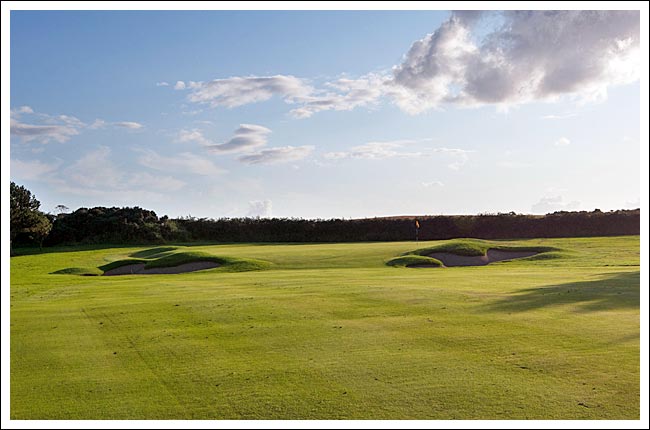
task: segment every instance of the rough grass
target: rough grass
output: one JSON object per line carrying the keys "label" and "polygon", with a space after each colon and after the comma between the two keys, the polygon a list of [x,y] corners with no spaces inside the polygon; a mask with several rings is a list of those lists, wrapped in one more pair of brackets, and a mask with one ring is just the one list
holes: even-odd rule
{"label": "rough grass", "polygon": [[434,267],[443,267],[442,262],[436,259],[429,257],[417,255],[408,255],[392,258],[385,263],[390,266],[403,267],[408,267],[416,265],[428,265]]}
{"label": "rough grass", "polygon": [[10,414],[13,419],[573,419],[640,419],[640,321],[639,236],[619,237],[491,241],[502,246],[542,246],[562,249],[568,258],[518,260],[514,263],[441,270],[410,270],[385,266],[388,259],[418,247],[433,247],[439,243],[239,244],[189,246],[178,250],[270,261],[274,264],[264,271],[220,272],[221,268],[179,276],[123,277],[89,277],[49,274],[64,267],[97,267],[149,248],[139,247],[66,248],[10,258],[10,351]]}

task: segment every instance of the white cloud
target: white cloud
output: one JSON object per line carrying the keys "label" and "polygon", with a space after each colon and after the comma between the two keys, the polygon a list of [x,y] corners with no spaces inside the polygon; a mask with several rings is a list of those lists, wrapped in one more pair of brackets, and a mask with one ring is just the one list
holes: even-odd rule
{"label": "white cloud", "polygon": [[452,163],[448,164],[448,168],[458,171],[459,170],[466,164],[469,158],[467,154],[467,152],[459,152],[453,154],[457,155],[456,159]]}
{"label": "white cloud", "polygon": [[272,202],[269,200],[262,201],[249,201],[249,209],[247,215],[248,217],[265,218],[270,218],[272,215]]}
{"label": "white cloud", "polygon": [[[96,119],[89,125],[85,123],[78,118],[70,115],[52,115],[44,113],[36,113],[28,106],[22,106],[11,110],[11,118],[10,123],[11,135],[18,137],[24,142],[36,141],[44,144],[54,141],[62,143],[71,139],[71,137],[81,134],[82,130],[89,129],[93,130],[102,129],[111,126],[135,130],[145,127],[138,122],[128,121],[116,122],[110,123],[102,119]],[[23,115],[29,116],[31,124],[26,122],[21,119]]]}
{"label": "white cloud", "polygon": [[557,196],[547,196],[543,197],[536,203],[531,207],[531,212],[535,214],[545,214],[557,211],[569,211],[578,209],[580,206],[580,202],[578,201],[565,202],[562,196],[555,195]]}
{"label": "white cloud", "polygon": [[[231,108],[264,101],[276,96],[295,106],[290,114],[297,118],[307,118],[318,112],[328,110],[344,111],[377,104],[382,100],[390,100],[405,112],[415,114],[448,105],[473,106],[492,104],[503,110],[512,105],[538,101],[553,101],[565,95],[585,101],[606,99],[608,86],[633,82],[640,77],[639,11],[508,11],[498,12],[458,11],[432,33],[413,43],[401,62],[388,71],[367,74],[355,79],[344,78],[325,83],[322,88],[314,88],[304,79],[289,75],[233,77],[204,82],[177,82],[175,89],[191,89],[187,99],[191,102]],[[561,119],[572,115],[546,115],[544,119]]]}
{"label": "white cloud", "polygon": [[71,137],[79,134],[79,131],[73,126],[61,124],[57,125],[38,125],[23,123],[12,118],[10,121],[10,130],[12,135],[20,137],[24,142],[35,141],[42,143],[48,143],[53,140],[62,143],[68,141]]}
{"label": "white cloud", "polygon": [[[394,69],[394,82],[399,88],[395,101],[405,110],[414,113],[445,103],[455,103],[463,105],[490,104],[513,104],[552,99],[565,94],[577,94],[589,98],[605,94],[607,86],[635,81],[639,76],[639,11],[505,11],[496,15],[503,23],[478,42],[472,32],[476,19],[469,21],[455,13],[433,33],[413,44],[403,63]],[[490,14],[489,20],[495,20],[495,14]]]}
{"label": "white cloud", "polygon": [[471,31],[453,17],[444,23],[433,33],[413,43],[401,64],[393,68],[393,79],[390,83],[391,89],[391,96],[396,104],[405,111],[413,114],[422,112],[438,105],[451,95],[453,87],[461,83],[469,61],[476,53],[478,49],[471,40]]}
{"label": "white cloud", "polygon": [[557,114],[553,114],[545,115],[540,118],[544,119],[549,120],[554,120],[565,119],[575,117],[577,116],[577,113],[569,112],[571,113]]}
{"label": "white cloud", "polygon": [[52,174],[54,172],[61,166],[62,162],[58,161],[54,163],[44,163],[40,161],[24,161],[17,159],[10,159],[10,176],[13,178],[23,180],[37,180]]}
{"label": "white cloud", "polygon": [[423,182],[421,183],[423,187],[427,188],[436,187],[443,187],[444,185],[444,183],[440,181],[431,181],[427,182]]}
{"label": "white cloud", "polygon": [[158,199],[167,192],[180,190],[186,183],[171,176],[155,176],[145,172],[129,172],[122,169],[112,161],[110,148],[101,146],[96,149],[86,153],[63,170],[49,177],[48,181],[60,192],[96,197],[127,202],[136,198]]}
{"label": "white cloud", "polygon": [[13,110],[12,109],[12,113],[25,114],[32,114],[34,113],[33,109],[29,106],[21,106],[17,108]]}
{"label": "white cloud", "polygon": [[222,106],[230,108],[267,100],[276,95],[291,103],[297,98],[308,96],[313,92],[312,88],[300,79],[289,75],[277,75],[262,77],[253,76],[249,77],[234,77],[223,79],[218,79],[208,82],[198,82],[191,85],[192,91],[188,97],[190,101],[197,103],[208,104],[213,107]]}
{"label": "white cloud", "polygon": [[136,189],[141,188],[152,190],[169,191],[176,191],[184,187],[187,183],[170,176],[155,176],[148,173],[140,172],[131,175],[125,184],[130,188]]}
{"label": "white cloud", "polygon": [[111,123],[114,125],[118,127],[130,129],[135,130],[140,129],[144,127],[141,123],[129,121],[123,121],[121,122],[117,122]]}
{"label": "white cloud", "polygon": [[271,132],[271,130],[263,126],[252,124],[241,124],[235,132],[233,136],[227,142],[220,144],[214,144],[206,146],[212,151],[220,153],[249,152],[267,144],[267,137]]}
{"label": "white cloud", "polygon": [[84,187],[95,188],[107,187],[108,188],[116,188],[124,179],[125,174],[119,170],[110,159],[111,149],[101,145],[98,149],[88,152],[71,165],[65,169],[65,175],[66,181],[75,184],[83,184]]}
{"label": "white cloud", "polygon": [[186,84],[182,81],[177,81],[175,85],[174,84],[174,89],[177,90],[182,90],[186,89]]}
{"label": "white cloud", "polygon": [[165,87],[169,86],[169,83],[164,81],[160,81],[162,82],[157,82],[156,85],[158,87]]}
{"label": "white cloud", "polygon": [[532,165],[531,163],[518,161],[509,160],[505,160],[497,163],[497,166],[502,168],[513,169],[522,169],[531,167]]}
{"label": "white cloud", "polygon": [[566,146],[570,144],[571,143],[569,139],[565,137],[561,137],[555,141],[554,144],[556,146]]}
{"label": "white cloud", "polygon": [[101,129],[106,127],[107,125],[106,121],[105,121],[101,119],[95,119],[91,125],[87,128],[94,129]]}
{"label": "white cloud", "polygon": [[405,151],[400,149],[406,145],[419,143],[432,140],[430,139],[421,139],[419,140],[399,140],[384,142],[369,142],[365,144],[353,147],[347,151],[331,152],[324,154],[324,158],[332,160],[341,159],[358,159],[379,160],[393,158],[412,158],[429,157],[435,154],[443,154],[453,158],[453,162],[447,166],[454,170],[459,170],[469,159],[468,155],[474,151],[455,148],[448,148],[444,147],[436,148],[425,148],[420,151]]}
{"label": "white cloud", "polygon": [[304,146],[294,147],[292,146],[278,147],[266,149],[259,152],[245,155],[239,157],[238,160],[247,164],[272,164],[296,161],[306,158],[314,149],[314,146]]}
{"label": "white cloud", "polygon": [[45,120],[49,122],[55,123],[57,120],[62,122],[67,125],[78,128],[82,128],[87,125],[79,119],[73,116],[65,115],[59,115],[56,117],[51,117]]}
{"label": "white cloud", "polygon": [[218,167],[211,161],[192,153],[186,152],[167,157],[159,154],[152,150],[136,150],[141,154],[137,160],[140,165],[156,170],[189,173],[205,176],[216,176],[225,173],[225,170]]}
{"label": "white cloud", "polygon": [[176,142],[181,143],[195,142],[200,144],[204,146],[213,145],[213,142],[208,139],[203,135],[202,131],[197,129],[189,130],[184,129],[179,131],[178,135],[175,140]]}
{"label": "white cloud", "polygon": [[326,153],[324,157],[328,159],[341,159],[345,158],[366,159],[375,159],[373,160],[398,157],[405,158],[411,158],[423,156],[422,152],[407,152],[399,151],[398,149],[404,146],[406,141],[390,141],[388,142],[369,142],[365,144],[353,147],[348,151]]}
{"label": "white cloud", "polygon": [[327,110],[347,111],[362,106],[366,106],[376,104],[382,95],[383,91],[382,87],[386,79],[379,74],[370,74],[358,79],[341,79],[325,84],[333,90],[322,94],[305,96],[295,99],[301,106],[291,111],[292,115],[297,118],[306,118],[311,116],[317,112]]}

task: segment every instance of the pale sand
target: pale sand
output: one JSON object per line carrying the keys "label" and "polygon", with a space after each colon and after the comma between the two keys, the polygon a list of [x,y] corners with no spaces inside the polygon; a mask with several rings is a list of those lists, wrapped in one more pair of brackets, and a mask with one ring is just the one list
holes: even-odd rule
{"label": "pale sand", "polygon": [[492,249],[488,249],[487,255],[481,256],[462,256],[450,253],[442,252],[431,254],[428,256],[439,260],[447,267],[464,266],[481,266],[500,261],[524,258],[536,255],[539,252],[531,251],[504,251]]}
{"label": "pale sand", "polygon": [[148,269],[144,270],[145,264],[140,263],[123,266],[104,272],[104,276],[127,275],[135,274],[139,275],[160,274],[177,274],[209,269],[215,268],[221,265],[217,263],[208,261],[200,261],[198,262],[194,262],[182,264],[177,266]]}

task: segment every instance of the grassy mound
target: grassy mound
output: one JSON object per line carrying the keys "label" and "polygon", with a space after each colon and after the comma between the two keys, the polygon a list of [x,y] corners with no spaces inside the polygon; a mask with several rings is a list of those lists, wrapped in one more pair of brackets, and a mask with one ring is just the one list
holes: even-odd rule
{"label": "grassy mound", "polygon": [[164,247],[157,247],[136,252],[129,255],[131,257],[135,258],[154,259],[162,257],[168,255],[174,251],[178,250],[178,247],[172,246],[166,246]]}
{"label": "grassy mound", "polygon": [[63,274],[83,276],[97,276],[102,275],[103,271],[98,268],[71,267],[72,268],[67,268],[56,271],[50,274]]}
{"label": "grassy mound", "polygon": [[438,245],[406,252],[402,256],[411,255],[427,256],[434,253],[444,252],[462,256],[481,256],[486,255],[488,249],[504,251],[528,251],[541,253],[545,253],[555,251],[560,251],[559,248],[544,246],[520,246],[504,245],[488,241],[473,239],[461,239],[459,240],[447,241]]}
{"label": "grassy mound", "polygon": [[390,266],[401,267],[408,267],[420,265],[426,265],[434,267],[442,267],[443,265],[439,260],[429,257],[417,255],[408,255],[404,256],[396,257],[385,263]]}
{"label": "grassy mound", "polygon": [[149,260],[130,258],[128,259],[117,260],[104,265],[97,267],[103,272],[104,272],[124,266],[135,264],[146,264]]}
{"label": "grassy mound", "polygon": [[145,269],[164,267],[170,267],[177,266],[182,264],[200,261],[208,261],[217,263],[221,265],[220,269],[223,271],[235,272],[257,270],[262,270],[270,267],[271,263],[266,261],[253,259],[226,257],[217,256],[205,252],[197,251],[184,251],[170,254],[161,258],[146,262]]}
{"label": "grassy mound", "polygon": [[173,267],[188,263],[199,262],[212,262],[217,263],[221,266],[213,270],[224,272],[240,272],[269,269],[272,263],[267,261],[254,259],[217,256],[205,252],[197,251],[187,251],[175,252],[168,247],[150,249],[131,254],[131,256],[138,255],[147,255],[151,256],[162,255],[158,258],[131,258],[114,261],[98,268],[102,273],[123,266],[135,264],[144,264],[146,269],[169,267]]}
{"label": "grassy mound", "polygon": [[464,256],[480,256],[484,255],[489,247],[482,243],[468,240],[466,241],[452,241],[444,243],[431,247],[419,249],[414,251],[410,251],[402,255],[417,255],[424,256],[439,252],[444,252]]}

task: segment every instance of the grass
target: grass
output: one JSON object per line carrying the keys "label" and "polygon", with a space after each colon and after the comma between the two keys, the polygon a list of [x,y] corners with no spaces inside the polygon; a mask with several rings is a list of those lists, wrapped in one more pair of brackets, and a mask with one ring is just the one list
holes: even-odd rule
{"label": "grass", "polygon": [[406,267],[422,265],[426,265],[434,267],[442,267],[442,262],[436,259],[429,257],[417,255],[406,255],[404,256],[396,257],[388,260],[386,264],[390,266],[402,267]]}
{"label": "grass", "polygon": [[411,251],[407,251],[404,255],[417,255],[426,256],[433,253],[442,252],[449,253],[461,256],[481,256],[486,255],[488,249],[492,249],[504,251],[530,251],[542,253],[562,250],[555,247],[549,246],[513,245],[505,245],[495,241],[490,241],[474,239],[455,239],[457,240],[445,241],[436,245]]}
{"label": "grass", "polygon": [[136,256],[158,258],[164,253],[200,252],[232,258],[269,261],[266,270],[235,272],[218,269],[181,275],[141,277],[88,277],[51,273],[66,267],[95,267],[132,257],[150,247],[71,248],[11,258],[10,312],[10,416],[14,419],[640,419],[639,287],[639,236],[622,237],[491,241],[499,246],[552,247],[556,258],[525,259],[503,264],[447,270],[388,267],[384,263],[396,255],[439,244],[406,242],[330,244],[236,244],[189,246]]}
{"label": "grass", "polygon": [[91,268],[75,267],[67,268],[51,272],[51,274],[64,274],[68,275],[89,276],[98,276],[103,274],[103,271],[98,268]]}
{"label": "grass", "polygon": [[[100,274],[119,267],[136,264],[144,264],[146,269],[178,266],[187,263],[206,261],[214,262],[221,265],[217,270],[224,272],[240,272],[256,270],[264,270],[271,267],[271,263],[261,260],[246,258],[221,257],[204,251],[184,250],[187,248],[171,247],[159,248],[147,249],[140,251],[131,253],[129,258],[118,259],[102,265],[98,267]],[[63,269],[56,272],[63,273],[73,269]],[[76,274],[71,271],[70,274]],[[140,258],[132,258],[136,256]]]}

